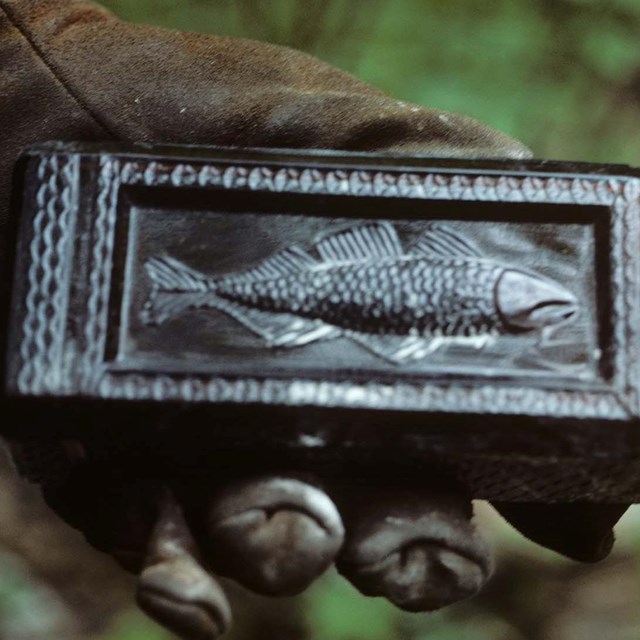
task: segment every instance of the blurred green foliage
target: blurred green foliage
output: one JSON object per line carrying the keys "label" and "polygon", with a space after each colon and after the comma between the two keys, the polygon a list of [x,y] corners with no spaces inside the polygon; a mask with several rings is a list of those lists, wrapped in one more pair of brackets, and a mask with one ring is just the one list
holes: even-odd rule
{"label": "blurred green foliage", "polygon": [[0,582],[0,639],[29,640],[36,637],[42,637],[46,634],[66,625],[69,616],[64,606],[50,589],[41,584],[35,585],[29,574],[28,567],[18,557],[0,552],[0,574],[3,578]]}
{"label": "blurred green foliage", "polygon": [[104,4],[126,19],[185,29],[264,40],[303,49],[376,85],[400,99],[471,115],[528,143],[538,157],[640,164],[640,142],[635,135],[640,117],[640,8],[639,0],[345,0],[137,0],[104,0]]}
{"label": "blurred green foliage", "polygon": [[163,630],[152,622],[139,611],[128,611],[119,616],[110,630],[95,640],[172,640],[175,636]]}

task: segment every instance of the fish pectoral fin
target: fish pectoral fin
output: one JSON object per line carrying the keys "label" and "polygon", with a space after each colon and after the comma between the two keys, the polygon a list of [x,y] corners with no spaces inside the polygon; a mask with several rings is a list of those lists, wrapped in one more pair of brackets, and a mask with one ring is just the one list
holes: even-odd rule
{"label": "fish pectoral fin", "polygon": [[375,355],[395,364],[401,364],[424,358],[433,353],[443,345],[443,339],[439,337],[427,338],[419,336],[401,336],[389,335],[383,336],[360,333],[350,333],[349,337]]}
{"label": "fish pectoral fin", "polygon": [[451,230],[445,225],[437,223],[430,223],[421,237],[413,247],[411,253],[420,253],[429,256],[436,255],[449,258],[454,257],[477,258],[481,258],[483,255],[479,248],[472,242],[462,235]]}
{"label": "fish pectoral fin", "polygon": [[336,262],[366,260],[373,258],[397,257],[404,253],[394,226],[388,222],[370,222],[333,233],[317,243],[315,247],[324,262]]}

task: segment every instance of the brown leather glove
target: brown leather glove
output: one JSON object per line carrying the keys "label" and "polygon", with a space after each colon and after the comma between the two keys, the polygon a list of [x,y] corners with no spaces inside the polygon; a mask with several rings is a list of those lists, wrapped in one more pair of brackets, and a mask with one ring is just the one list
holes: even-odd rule
{"label": "brown leather glove", "polygon": [[[376,89],[301,52],[249,41],[177,32],[123,23],[99,7],[79,0],[0,0],[0,238],[7,218],[12,166],[21,150],[32,143],[53,140],[166,142],[218,145],[380,150],[462,157],[529,157],[529,152],[521,143],[463,116],[422,108],[389,98]],[[108,539],[106,513],[118,519],[124,538],[150,547],[142,572],[141,604],[162,622],[188,637],[213,637],[227,626],[229,614],[221,593],[200,566],[213,558],[214,570],[225,570],[223,548],[237,555],[250,548],[256,571],[237,570],[238,562],[228,562],[226,572],[263,591],[280,580],[293,580],[298,590],[334,558],[343,533],[330,500],[315,487],[277,478],[214,491],[205,518],[183,512],[172,491],[160,488],[149,501],[160,506],[141,523],[136,520],[144,508],[106,486],[103,502],[79,483],[48,494],[67,519],[84,529],[95,544],[113,552],[117,534]],[[339,505],[347,525],[345,547],[339,566],[366,593],[385,595],[407,609],[434,608],[473,592],[489,572],[469,522],[471,506],[455,497],[417,493],[396,498],[367,496],[373,508],[362,513],[363,496],[342,499]],[[506,505],[500,508],[525,535],[572,557],[593,561],[609,553],[612,526],[625,509],[585,506],[572,508],[538,506],[531,509]],[[467,566],[461,556],[423,545],[426,529],[430,542],[438,546],[442,535],[478,561]],[[283,548],[300,552],[315,574],[300,577],[295,561],[283,572],[289,556],[281,554]],[[325,554],[318,560],[303,540],[319,539]],[[388,509],[394,511],[394,531],[382,529]],[[174,577],[178,602],[165,589],[169,575]],[[221,547],[207,550],[207,539],[216,541]],[[259,535],[263,524],[270,535]],[[444,523],[431,531],[433,521]],[[384,547],[393,536],[392,549]]]}
{"label": "brown leather glove", "polygon": [[389,98],[380,91],[299,51],[250,41],[186,33],[124,23],[97,6],[80,0],[0,0],[0,210],[0,220],[6,220],[11,168],[20,150],[32,143],[53,140],[168,142],[194,144],[364,150],[388,149],[445,156],[526,158],[530,152],[519,142],[463,116],[422,108]]}

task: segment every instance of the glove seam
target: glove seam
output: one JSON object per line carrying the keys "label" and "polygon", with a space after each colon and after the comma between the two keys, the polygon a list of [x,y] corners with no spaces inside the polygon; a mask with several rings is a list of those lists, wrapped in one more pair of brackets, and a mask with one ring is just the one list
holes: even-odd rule
{"label": "glove seam", "polygon": [[37,56],[45,67],[70,98],[101,128],[113,139],[118,139],[118,136],[110,128],[71,88],[57,70],[46,58],[43,51],[34,40],[31,35],[20,23],[20,22],[7,6],[0,6],[0,8],[6,16],[9,22],[18,32]]}

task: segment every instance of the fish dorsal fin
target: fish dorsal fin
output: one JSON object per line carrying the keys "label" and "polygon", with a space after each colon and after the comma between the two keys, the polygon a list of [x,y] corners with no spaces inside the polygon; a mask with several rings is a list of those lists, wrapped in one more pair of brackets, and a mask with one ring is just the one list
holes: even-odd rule
{"label": "fish dorsal fin", "polygon": [[421,238],[413,248],[414,253],[420,253],[428,255],[436,255],[446,257],[471,257],[478,258],[482,257],[482,253],[476,245],[461,235],[453,231],[446,226],[438,223],[429,223]]}
{"label": "fish dorsal fin", "polygon": [[340,262],[376,258],[392,257],[402,255],[403,250],[394,227],[390,222],[372,222],[349,228],[335,233],[325,238],[315,245],[323,261],[335,261]]}
{"label": "fish dorsal fin", "polygon": [[266,259],[253,269],[243,273],[239,277],[244,280],[263,280],[298,272],[308,269],[318,264],[316,260],[300,247],[296,246],[292,246],[281,251]]}

